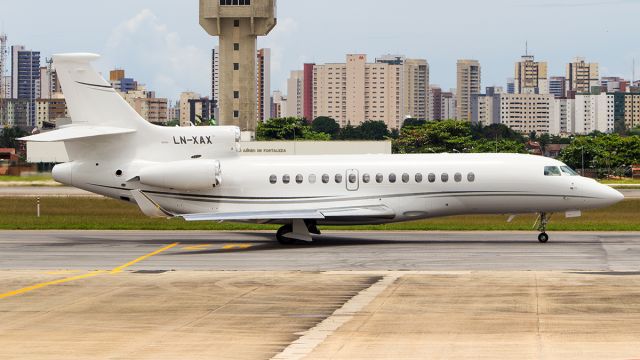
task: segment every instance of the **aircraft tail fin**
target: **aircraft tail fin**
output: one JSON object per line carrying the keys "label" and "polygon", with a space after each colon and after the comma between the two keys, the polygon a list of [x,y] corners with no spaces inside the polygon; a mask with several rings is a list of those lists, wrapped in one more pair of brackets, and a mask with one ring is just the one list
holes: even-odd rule
{"label": "aircraft tail fin", "polygon": [[79,53],[77,54],[61,54],[53,56],[54,66],[66,100],[68,111],[74,125],[106,126],[111,127],[134,129],[140,129],[149,125],[112,87],[90,64],[98,59],[100,55]]}

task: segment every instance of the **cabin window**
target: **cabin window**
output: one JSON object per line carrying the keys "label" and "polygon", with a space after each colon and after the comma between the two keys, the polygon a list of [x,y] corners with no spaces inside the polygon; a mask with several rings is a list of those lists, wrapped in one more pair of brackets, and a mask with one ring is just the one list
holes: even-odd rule
{"label": "cabin window", "polygon": [[315,174],[311,174],[310,176],[309,174],[309,183],[311,184],[315,184],[317,180],[317,178]]}
{"label": "cabin window", "polygon": [[410,179],[410,175],[406,173],[405,173],[402,175],[402,179],[403,183],[408,183]]}
{"label": "cabin window", "polygon": [[449,178],[449,175],[447,173],[443,173],[441,176],[441,181],[444,183],[448,182]]}
{"label": "cabin window", "polygon": [[454,176],[454,177],[455,182],[459,182],[458,183],[462,181],[462,174],[460,173],[456,173]]}
{"label": "cabin window", "polygon": [[277,182],[277,176],[275,175],[271,175],[269,179],[270,183],[272,184],[276,184]]}
{"label": "cabin window", "polygon": [[348,179],[349,183],[354,184],[357,182],[357,176],[354,174],[349,174],[349,175]]}
{"label": "cabin window", "polygon": [[430,173],[428,176],[428,180],[430,183],[434,183],[436,180],[436,175],[434,173]]}
{"label": "cabin window", "polygon": [[396,174],[393,173],[389,175],[389,182],[391,183],[395,183],[397,179]]}
{"label": "cabin window", "polygon": [[415,179],[416,183],[422,183],[423,179],[423,175],[421,173],[417,173],[415,176]]}
{"label": "cabin window", "polygon": [[472,172],[467,175],[467,180],[470,182],[474,182],[476,177],[475,178],[475,174]]}
{"label": "cabin window", "polygon": [[561,172],[559,167],[555,166],[548,166],[544,168],[544,175],[547,176],[561,176]]}
{"label": "cabin window", "polygon": [[371,179],[370,175],[368,174],[364,174],[363,177],[363,182],[365,183],[369,183]]}
{"label": "cabin window", "polygon": [[322,177],[322,181],[324,184],[328,184],[330,180],[330,176],[327,174],[323,174]]}
{"label": "cabin window", "polygon": [[561,166],[561,170],[563,174],[571,176],[579,176],[579,174],[575,171],[574,170],[567,166]]}
{"label": "cabin window", "polygon": [[284,175],[283,178],[283,183],[285,184],[289,184],[290,182],[290,175]]}
{"label": "cabin window", "polygon": [[336,174],[335,177],[335,182],[339,184],[342,183],[343,180],[343,176],[340,174]]}
{"label": "cabin window", "polygon": [[303,179],[304,179],[303,175],[299,174],[296,177],[296,182],[297,184],[301,184],[303,183]]}
{"label": "cabin window", "polygon": [[384,177],[383,174],[377,174],[376,177],[376,182],[379,184],[383,182],[384,181]]}

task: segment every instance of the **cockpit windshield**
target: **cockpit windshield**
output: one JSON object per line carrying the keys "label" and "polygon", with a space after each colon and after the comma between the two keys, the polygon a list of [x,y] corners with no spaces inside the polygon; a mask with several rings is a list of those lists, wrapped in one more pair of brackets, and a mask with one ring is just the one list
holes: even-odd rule
{"label": "cockpit windshield", "polygon": [[575,171],[569,167],[567,166],[561,166],[561,170],[563,174],[570,176],[579,176],[579,174]]}
{"label": "cockpit windshield", "polygon": [[563,166],[546,166],[544,169],[544,175],[547,176],[579,176],[579,174],[569,167],[565,165]]}
{"label": "cockpit windshield", "polygon": [[562,174],[560,168],[556,166],[546,166],[544,169],[544,175],[547,176],[562,176]]}

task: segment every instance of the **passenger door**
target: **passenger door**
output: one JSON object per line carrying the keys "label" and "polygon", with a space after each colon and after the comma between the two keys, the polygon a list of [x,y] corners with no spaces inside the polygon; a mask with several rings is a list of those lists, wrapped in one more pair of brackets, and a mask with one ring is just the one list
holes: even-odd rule
{"label": "passenger door", "polygon": [[352,169],[346,171],[346,186],[348,191],[357,191],[359,188],[359,174],[358,170]]}

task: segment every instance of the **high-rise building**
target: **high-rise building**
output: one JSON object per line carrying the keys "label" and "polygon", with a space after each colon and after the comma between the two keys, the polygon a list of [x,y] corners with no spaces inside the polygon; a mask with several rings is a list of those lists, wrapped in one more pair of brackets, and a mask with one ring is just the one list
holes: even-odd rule
{"label": "high-rise building", "polygon": [[58,93],[55,98],[42,98],[36,100],[36,125],[39,129],[55,127],[58,120],[61,119],[68,118],[66,103],[66,100]]}
{"label": "high-rise building", "polygon": [[32,128],[36,126],[36,100],[40,96],[40,52],[34,51],[26,50],[24,46],[12,46],[12,99],[28,100],[29,104],[27,113],[27,117],[24,122],[15,124],[26,129]]}
{"label": "high-rise building", "polygon": [[595,131],[610,133],[614,131],[615,115],[614,103],[615,99],[613,94],[602,93],[597,95],[589,94],[579,94],[575,95],[574,108],[575,106],[573,124],[570,124],[569,132],[573,134],[580,134],[585,135]]}
{"label": "high-rise building", "polygon": [[557,98],[561,98],[566,97],[567,93],[566,88],[566,78],[561,76],[554,76],[549,79],[549,93]]}
{"label": "high-rise building", "polygon": [[574,59],[574,61],[568,64],[566,68],[567,88],[568,91],[572,91],[579,94],[582,93],[590,93],[593,87],[600,87],[599,71],[599,67],[597,63],[586,63],[585,59],[579,57]]}
{"label": "high-rise building", "polygon": [[314,119],[314,114],[313,110],[314,102],[313,95],[314,97],[314,70],[315,64],[311,63],[304,64],[303,72],[302,107],[302,113],[307,122],[312,122]]}
{"label": "high-rise building", "polygon": [[480,63],[476,60],[458,60],[457,65],[457,119],[471,121],[471,95],[481,93],[481,70]]}
{"label": "high-rise building", "polygon": [[562,97],[555,98],[551,104],[549,133],[553,135],[566,135],[570,134],[574,124],[575,104],[574,105],[575,100]]}
{"label": "high-rise building", "polygon": [[493,112],[494,110],[494,95],[484,94],[473,94],[471,98],[471,119],[470,119],[473,124],[480,124],[486,126],[493,124],[494,118]]}
{"label": "high-rise building", "polygon": [[626,92],[630,85],[629,81],[623,79],[619,77],[602,77],[600,83],[602,93],[603,92]]}
{"label": "high-rise building", "polygon": [[206,30],[208,34],[219,37],[219,96],[218,100],[220,125],[236,125],[243,131],[255,132],[257,124],[257,93],[256,70],[257,36],[263,36],[269,33],[276,25],[276,0],[200,0],[200,24]]}
{"label": "high-rise building", "polygon": [[12,95],[11,92],[11,87],[12,83],[10,74],[8,75],[3,77],[2,88],[0,88],[0,98],[3,99],[10,99]]}
{"label": "high-rise building", "polygon": [[[317,64],[313,66],[313,117],[326,116],[333,118],[342,126],[349,124],[358,125],[367,120],[384,121],[390,129],[399,128],[406,117],[426,119],[429,115],[428,102],[428,65],[426,60],[400,58],[391,60],[386,56],[373,63],[367,63],[367,56],[363,54],[348,54],[345,63]],[[290,112],[293,99],[290,86],[290,94],[288,94],[288,106]],[[303,98],[307,95],[303,93]]]}
{"label": "high-rise building", "polygon": [[442,89],[436,85],[431,85],[430,88],[430,101],[431,107],[430,112],[431,116],[430,120],[443,120],[442,110],[443,104]]}
{"label": "high-rise building", "polygon": [[507,94],[514,94],[515,92],[515,79],[513,78],[508,78],[507,81],[507,85],[506,90]]}
{"label": "high-rise building", "polygon": [[113,88],[122,93],[127,93],[133,91],[139,90],[139,83],[132,78],[126,78],[126,73],[124,69],[116,69],[111,71],[110,72],[110,82]]}
{"label": "high-rise building", "polygon": [[614,126],[616,131],[640,127],[640,93],[622,93],[620,92],[612,94],[614,98],[614,112],[615,122]]}
{"label": "high-rise building", "polygon": [[40,94],[39,98],[44,99],[50,99],[54,97],[62,92],[60,84],[58,80],[57,74],[51,66],[45,67],[40,67]]}
{"label": "high-rise building", "polygon": [[6,73],[8,65],[8,60],[7,41],[8,39],[6,34],[0,32],[0,100],[7,99],[11,97],[10,93],[11,85],[11,77],[8,77],[8,84],[7,81],[7,77]]}
{"label": "high-rise building", "polygon": [[457,106],[456,93],[457,92],[452,91],[448,92],[442,92],[441,97],[442,95],[441,106],[441,117],[443,120],[452,119],[456,119]]}
{"label": "high-rise building", "polygon": [[155,92],[142,89],[138,89],[124,93],[119,93],[141,117],[150,122],[156,124],[165,124],[168,120],[168,100],[165,98],[157,98]]}
{"label": "high-rise building", "polygon": [[516,94],[549,94],[548,76],[547,69],[548,67],[546,62],[536,62],[533,55],[523,55],[520,62],[515,63],[515,74],[514,83],[515,87],[514,92]]}
{"label": "high-rise building", "polygon": [[534,131],[538,133],[549,133],[550,129],[550,122],[552,106],[554,99],[553,95],[543,94],[498,94],[494,96],[494,100],[499,104],[494,112],[495,119],[494,122],[503,124],[514,130],[524,134],[528,134]]}
{"label": "high-rise building", "polygon": [[260,49],[257,53],[256,71],[257,79],[257,121],[261,122],[265,122],[270,118],[271,108],[271,78],[270,80],[271,72],[270,73],[271,65],[271,49]]}
{"label": "high-rise building", "polygon": [[303,70],[296,70],[291,72],[287,82],[287,98],[286,109],[284,113],[284,117],[297,117],[301,118],[304,117],[304,89],[305,79]]}
{"label": "high-rise building", "polygon": [[283,116],[286,105],[286,99],[283,95],[281,91],[277,90],[273,92],[271,100],[271,118],[280,118]]}

